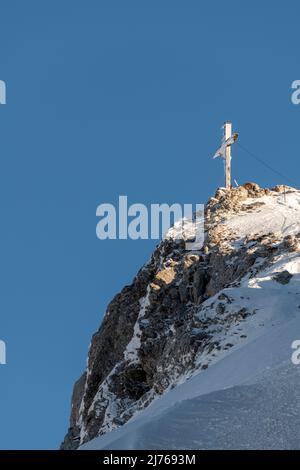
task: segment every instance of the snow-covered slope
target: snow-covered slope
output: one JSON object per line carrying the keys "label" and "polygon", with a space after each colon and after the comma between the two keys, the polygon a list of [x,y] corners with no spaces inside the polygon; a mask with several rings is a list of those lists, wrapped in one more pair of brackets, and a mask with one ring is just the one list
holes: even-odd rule
{"label": "snow-covered slope", "polygon": [[[300,368],[292,365],[289,357],[283,358],[289,350],[294,336],[292,328],[300,326],[299,321],[290,325],[291,329],[284,331],[284,341],[278,330],[269,337],[254,342],[253,347],[231,354],[209,370],[202,372],[154,402],[145,410],[123,426],[82,446],[82,450],[95,449],[267,449],[299,449],[300,445],[299,429],[300,423],[300,392],[299,388]],[[262,360],[265,356],[265,340],[273,349],[275,356],[269,351],[266,355],[268,360]],[[284,350],[281,359],[276,354],[278,343]],[[252,358],[250,365],[248,355]]]}
{"label": "snow-covered slope", "polygon": [[[260,189],[257,185],[249,184],[229,192],[222,189],[208,202],[206,210],[206,242],[202,252],[189,254],[175,244],[168,250],[158,247],[159,263],[155,262],[139,304],[136,319],[122,353],[123,359],[116,363],[104,380],[100,380],[89,410],[90,420],[99,402],[105,415],[96,434],[87,434],[88,427],[83,425],[84,401],[89,386],[86,378],[77,416],[77,424],[81,432],[81,449],[123,449],[300,448],[300,367],[291,362],[293,340],[300,339],[300,226],[300,192],[289,188],[278,187],[273,191]],[[120,387],[120,376],[133,368],[145,372],[144,385],[148,385],[135,400]],[[90,358],[87,378],[93,373]],[[108,414],[113,415],[110,427],[105,427],[110,418]],[[122,422],[118,421],[124,414],[128,417]],[[158,302],[153,293],[161,295]],[[172,304],[169,298],[178,299]]]}

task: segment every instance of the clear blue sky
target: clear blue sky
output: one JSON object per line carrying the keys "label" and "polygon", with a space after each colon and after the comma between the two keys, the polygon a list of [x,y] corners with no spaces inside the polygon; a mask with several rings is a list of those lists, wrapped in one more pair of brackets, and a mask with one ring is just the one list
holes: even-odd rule
{"label": "clear blue sky", "polygon": [[[7,82],[7,106],[0,106],[0,188],[1,222],[0,269],[0,338],[7,342],[9,364],[0,367],[0,448],[57,448],[67,430],[72,386],[84,368],[91,335],[98,327],[107,303],[122,286],[129,283],[138,269],[148,258],[155,245],[155,241],[99,241],[95,234],[97,205],[103,202],[116,202],[119,194],[127,194],[130,202],[203,203],[223,182],[222,163],[210,159],[219,143],[220,127],[224,120],[232,120],[240,136],[240,143],[297,183],[299,170],[299,136],[300,108],[291,104],[291,82],[300,78],[299,46],[300,6],[299,2],[156,0],[151,1],[51,0],[0,0],[0,78]],[[239,147],[234,147],[233,174],[240,183],[253,180],[267,187],[285,181],[248,157]]]}

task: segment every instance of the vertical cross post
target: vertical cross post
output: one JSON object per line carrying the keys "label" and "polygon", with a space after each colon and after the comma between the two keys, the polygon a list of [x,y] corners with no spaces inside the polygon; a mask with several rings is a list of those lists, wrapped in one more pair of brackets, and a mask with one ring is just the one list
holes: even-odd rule
{"label": "vertical cross post", "polygon": [[[225,148],[225,158],[224,162],[225,168],[225,185],[226,189],[230,189],[231,187],[231,145],[230,145]],[[224,122],[224,137],[225,141],[231,137],[232,135],[232,123],[228,122]]]}

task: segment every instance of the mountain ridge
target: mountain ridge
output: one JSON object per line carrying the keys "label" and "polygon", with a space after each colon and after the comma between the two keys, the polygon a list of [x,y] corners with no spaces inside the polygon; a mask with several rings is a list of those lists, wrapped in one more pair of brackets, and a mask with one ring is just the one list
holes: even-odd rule
{"label": "mountain ridge", "polygon": [[[93,336],[89,352],[87,369],[74,386],[70,427],[62,445],[62,449],[74,449],[106,434],[120,427],[124,428],[146,409],[154,409],[152,403],[195,376],[203,374],[232,352],[258,337],[265,331],[265,325],[278,327],[285,322],[277,307],[272,311],[267,304],[272,296],[283,308],[291,299],[282,289],[296,280],[300,267],[298,261],[300,242],[300,194],[296,189],[286,186],[277,186],[271,190],[260,188],[256,183],[247,183],[242,186],[228,190],[221,187],[205,206],[205,243],[201,250],[194,252],[186,252],[184,240],[175,240],[176,224],[154,251],[150,259],[137,274],[130,286],[126,286],[110,303],[99,330]],[[293,309],[297,310],[298,292],[291,294]],[[272,295],[265,303],[264,298],[271,282]]]}

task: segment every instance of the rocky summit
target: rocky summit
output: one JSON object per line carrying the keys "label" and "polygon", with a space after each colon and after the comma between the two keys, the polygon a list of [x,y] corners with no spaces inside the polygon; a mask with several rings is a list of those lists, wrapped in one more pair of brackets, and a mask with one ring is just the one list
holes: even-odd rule
{"label": "rocky summit", "polygon": [[[196,377],[204,378],[235,351],[240,351],[273,327],[279,327],[299,315],[300,295],[296,281],[300,271],[300,191],[287,186],[277,186],[271,189],[263,189],[253,182],[230,190],[220,188],[205,206],[205,243],[201,250],[187,252],[184,241],[175,239],[176,224],[154,251],[150,259],[137,274],[131,285],[125,287],[109,304],[101,325],[92,338],[86,370],[74,386],[70,426],[62,445],[62,449],[75,449],[95,439],[108,434],[114,429],[122,427],[136,415],[155,408],[153,404]],[[198,394],[207,390],[199,381]],[[237,369],[243,365],[237,361]],[[166,448],[172,444],[167,441]]]}

